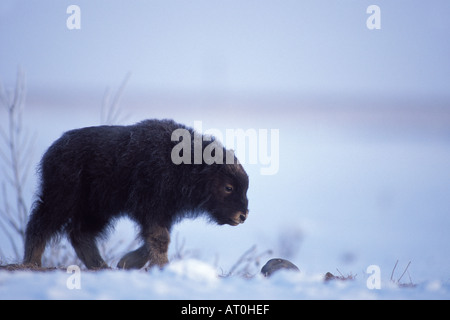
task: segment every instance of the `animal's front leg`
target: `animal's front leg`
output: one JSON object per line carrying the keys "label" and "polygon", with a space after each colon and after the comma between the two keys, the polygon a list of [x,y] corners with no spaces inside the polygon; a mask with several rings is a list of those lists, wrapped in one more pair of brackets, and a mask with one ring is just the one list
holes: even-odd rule
{"label": "animal's front leg", "polygon": [[157,265],[161,268],[168,264],[168,248],[170,241],[170,234],[167,228],[161,227],[152,228],[151,232],[147,234],[146,241],[149,248],[150,254],[149,259],[150,263],[149,266]]}
{"label": "animal's front leg", "polygon": [[168,263],[168,257],[167,253],[170,240],[170,235],[168,229],[163,227],[150,227],[147,231],[143,232],[144,244],[137,249],[126,254],[119,262],[117,266],[118,268],[127,269],[141,269],[149,260],[150,262],[149,267],[156,265],[161,268]]}
{"label": "animal's front leg", "polygon": [[149,250],[146,243],[139,248],[135,250],[128,253],[122,257],[117,266],[118,268],[125,269],[139,269],[143,267],[148,262],[149,258]]}

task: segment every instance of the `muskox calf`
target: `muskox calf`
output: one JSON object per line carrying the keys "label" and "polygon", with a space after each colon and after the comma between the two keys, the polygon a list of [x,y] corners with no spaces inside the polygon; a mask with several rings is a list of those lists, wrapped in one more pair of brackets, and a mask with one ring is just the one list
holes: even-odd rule
{"label": "muskox calf", "polygon": [[[248,214],[248,202],[246,194],[249,182],[247,174],[234,156],[232,163],[228,162],[230,153],[221,146],[224,160],[222,164],[206,162],[174,163],[171,156],[175,146],[179,145],[180,141],[173,141],[172,133],[177,129],[188,130],[192,137],[200,135],[189,128],[170,120],[147,120],[131,126],[102,126],[85,128],[69,131],[51,145],[44,155],[40,165],[41,185],[26,230],[24,263],[41,266],[41,257],[49,240],[58,234],[66,234],[80,259],[90,269],[107,267],[98,250],[96,240],[105,233],[116,217],[127,216],[138,224],[143,245],[136,250],[128,253],[117,263],[119,268],[142,268],[148,261],[150,266],[156,265],[161,267],[168,263],[167,253],[172,225],[184,217],[194,217],[204,213],[219,224],[236,225],[245,221]],[[209,146],[212,140],[200,138],[202,151]],[[181,151],[192,150],[192,159],[194,159],[194,138],[191,147]]]}

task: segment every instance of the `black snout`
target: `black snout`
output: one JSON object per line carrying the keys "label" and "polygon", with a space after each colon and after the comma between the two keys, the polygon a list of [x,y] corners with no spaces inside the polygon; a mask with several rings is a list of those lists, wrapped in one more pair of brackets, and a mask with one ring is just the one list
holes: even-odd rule
{"label": "black snout", "polygon": [[248,214],[248,210],[247,209],[245,213],[241,213],[239,217],[242,224],[247,218]]}

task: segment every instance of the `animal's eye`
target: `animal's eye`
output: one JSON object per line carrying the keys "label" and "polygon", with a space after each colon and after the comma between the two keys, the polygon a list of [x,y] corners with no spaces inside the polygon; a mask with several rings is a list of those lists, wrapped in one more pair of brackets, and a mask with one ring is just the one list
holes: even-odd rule
{"label": "animal's eye", "polygon": [[227,193],[231,193],[233,190],[233,186],[229,185],[227,185],[225,186],[225,190]]}

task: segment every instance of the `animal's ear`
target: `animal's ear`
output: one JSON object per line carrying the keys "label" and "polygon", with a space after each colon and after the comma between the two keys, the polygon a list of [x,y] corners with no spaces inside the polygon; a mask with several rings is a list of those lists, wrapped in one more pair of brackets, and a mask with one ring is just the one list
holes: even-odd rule
{"label": "animal's ear", "polygon": [[210,186],[216,188],[216,189],[218,188],[223,184],[224,178],[221,174],[216,174],[211,177],[211,182]]}
{"label": "animal's ear", "polygon": [[206,174],[201,176],[201,178],[196,181],[195,185],[199,187],[205,192],[207,193],[214,192],[218,189],[218,186],[222,183],[223,179],[220,174],[216,173],[214,174]]}

